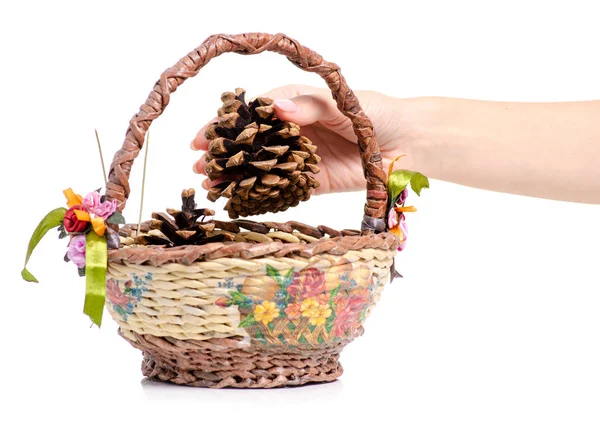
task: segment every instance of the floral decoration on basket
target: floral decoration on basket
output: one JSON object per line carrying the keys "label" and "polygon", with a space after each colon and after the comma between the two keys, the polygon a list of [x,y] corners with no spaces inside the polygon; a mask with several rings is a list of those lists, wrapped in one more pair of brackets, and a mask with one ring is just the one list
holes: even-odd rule
{"label": "floral decoration on basket", "polygon": [[[394,159],[386,175],[372,125],[336,66],[283,34],[246,33],[239,35],[217,35],[209,37],[204,43],[162,74],[140,111],[131,119],[122,148],[114,155],[104,196],[98,190],[83,197],[66,189],[67,207],[51,211],[36,229],[29,244],[25,265],[38,242],[51,229],[58,228],[60,238],[70,238],[65,260],[74,263],[86,280],[84,311],[100,327],[104,306],[118,325],[120,335],[143,353],[142,373],[149,378],[184,385],[211,387],[265,388],[336,380],[343,372],[338,360],[342,347],[363,333],[363,323],[380,297],[384,284],[396,276],[394,256],[407,245],[406,213],[415,211],[415,207],[406,205],[409,185],[417,195],[430,184],[423,174],[405,170],[394,171]],[[213,58],[223,53],[255,54],[270,50],[285,56],[299,68],[319,74],[325,80],[341,112],[352,121],[365,174],[367,191],[361,230],[338,230],[322,225],[315,227],[296,221],[279,222],[239,219],[244,216],[283,211],[307,199],[318,184],[318,148],[303,135],[298,125],[277,119],[270,99],[260,97],[247,104],[244,89],[223,94],[217,121],[208,128],[206,136],[210,141],[205,172],[217,183],[208,191],[207,199],[229,198],[225,208],[233,221],[216,220],[212,209],[197,207],[193,188],[182,191],[180,208],[153,213],[150,221],[126,225],[122,213],[131,191],[129,180],[132,165],[141,150],[150,124],[163,113],[174,91]],[[23,279],[38,282],[25,267],[22,272]]]}

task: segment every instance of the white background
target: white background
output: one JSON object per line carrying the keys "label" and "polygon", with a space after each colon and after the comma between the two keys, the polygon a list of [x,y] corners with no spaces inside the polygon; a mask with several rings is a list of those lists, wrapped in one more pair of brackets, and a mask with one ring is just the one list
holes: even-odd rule
{"label": "white background", "polygon": [[[600,31],[596,2],[443,2],[422,1],[314,2],[227,1],[213,2],[58,2],[5,1],[0,4],[0,112],[2,263],[2,308],[0,312],[0,427],[38,426],[229,426],[536,427],[600,427],[600,281],[599,277],[600,207],[498,194],[435,181],[416,203],[420,211],[409,216],[410,239],[397,264],[405,277],[386,288],[381,301],[366,324],[366,334],[343,350],[344,376],[336,383],[295,389],[254,391],[196,389],[143,382],[140,370],[141,355],[117,335],[116,325],[106,312],[102,329],[93,328],[82,313],[84,285],[72,266],[62,262],[66,242],[57,240],[53,231],[35,252],[30,267],[41,283],[27,284],[19,278],[28,238],[45,212],[65,204],[61,191],[68,186],[82,193],[103,185],[93,130],[98,128],[108,164],[122,141],[129,120],[144,100],[161,72],[214,33],[285,32],[340,65],[352,89],[373,89],[398,97],[433,95],[510,101],[562,101],[600,98]],[[197,154],[189,151],[189,142],[199,127],[216,114],[220,93],[241,86],[254,95],[291,82],[324,86],[317,76],[300,71],[273,53],[248,58],[230,54],[216,59],[175,94],[166,113],[152,125],[144,219],[153,211],[178,205],[181,188],[200,187],[200,178],[190,170]],[[364,193],[318,197],[278,217],[353,229],[359,225]],[[136,222],[139,211],[141,162],[133,169],[133,194],[125,216]]]}

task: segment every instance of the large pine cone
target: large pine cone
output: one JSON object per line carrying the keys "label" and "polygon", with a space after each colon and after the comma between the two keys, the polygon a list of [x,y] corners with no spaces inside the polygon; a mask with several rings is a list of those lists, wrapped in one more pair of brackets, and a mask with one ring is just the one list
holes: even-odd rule
{"label": "large pine cone", "polygon": [[230,198],[225,207],[231,218],[282,211],[303,201],[308,200],[312,189],[318,187],[319,182],[306,172],[314,174],[319,172],[318,163],[321,159],[316,153],[316,146],[312,144],[308,138],[300,135],[300,128],[295,124],[278,119],[274,113],[271,98],[260,97],[248,104],[244,101],[245,91],[237,88],[235,93],[227,92],[222,95],[223,106],[218,111],[218,122],[211,124],[206,132],[206,137],[210,142],[206,158],[207,164],[205,170],[209,178],[220,181],[209,190],[208,199],[214,201],[222,196]]}

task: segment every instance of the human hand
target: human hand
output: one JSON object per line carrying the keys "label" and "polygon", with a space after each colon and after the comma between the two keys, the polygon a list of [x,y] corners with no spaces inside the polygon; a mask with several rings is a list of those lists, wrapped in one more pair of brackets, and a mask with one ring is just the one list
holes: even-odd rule
{"label": "human hand", "polygon": [[[328,90],[300,85],[290,85],[275,89],[263,95],[274,100],[276,115],[281,119],[301,125],[301,134],[309,138],[317,147],[317,153],[321,156],[320,171],[315,178],[321,183],[315,193],[320,194],[334,192],[352,191],[365,189],[366,185],[354,132],[350,120],[341,113]],[[356,94],[364,111],[373,123],[385,168],[397,156],[408,152],[408,128],[404,123],[400,100],[373,91],[357,91]],[[207,151],[209,142],[205,137],[207,123],[197,134],[191,145],[192,149]],[[195,172],[205,175],[205,155],[193,165]],[[202,184],[206,190],[212,186],[207,178]],[[410,163],[403,160],[403,169]]]}

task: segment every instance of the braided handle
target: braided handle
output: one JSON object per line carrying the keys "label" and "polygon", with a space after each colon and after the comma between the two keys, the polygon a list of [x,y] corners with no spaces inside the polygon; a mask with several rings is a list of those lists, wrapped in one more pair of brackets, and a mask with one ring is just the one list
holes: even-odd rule
{"label": "braided handle", "polygon": [[367,184],[367,199],[363,229],[385,230],[384,218],[387,205],[386,174],[382,167],[381,155],[376,140],[372,123],[362,110],[355,95],[348,86],[337,65],[323,60],[321,56],[283,34],[245,33],[237,35],[214,35],[205,40],[200,46],[163,73],[137,114],[131,119],[122,148],[115,155],[110,169],[106,192],[108,200],[118,200],[118,209],[121,213],[130,194],[129,176],[133,162],[143,146],[145,134],[153,120],[160,116],[170,101],[170,96],[187,78],[195,76],[210,60],[226,52],[233,52],[246,55],[270,51],[285,55],[290,61],[301,69],[317,73],[325,80],[330,89],[340,111],[351,120],[358,142],[359,150]]}

